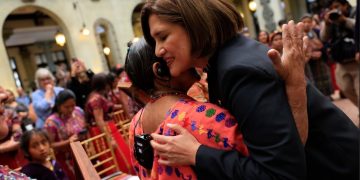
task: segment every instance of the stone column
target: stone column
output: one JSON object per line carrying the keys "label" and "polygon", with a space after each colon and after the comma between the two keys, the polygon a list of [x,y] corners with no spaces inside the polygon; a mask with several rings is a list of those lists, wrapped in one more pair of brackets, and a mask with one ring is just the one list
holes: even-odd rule
{"label": "stone column", "polygon": [[261,30],[265,30],[269,32],[276,30],[279,19],[280,20],[284,18],[284,10],[281,6],[281,0],[254,0],[257,4],[256,17],[257,15],[258,22]]}

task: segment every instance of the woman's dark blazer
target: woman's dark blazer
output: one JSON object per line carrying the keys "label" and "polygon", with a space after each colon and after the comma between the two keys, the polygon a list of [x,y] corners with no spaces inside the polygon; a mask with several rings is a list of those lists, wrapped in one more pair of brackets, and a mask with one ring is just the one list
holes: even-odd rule
{"label": "woman's dark blazer", "polygon": [[250,153],[250,157],[245,157],[235,151],[224,151],[214,149],[201,145],[196,155],[196,165],[194,169],[200,179],[333,179],[359,179],[359,131],[350,119],[327,98],[311,85],[307,85],[309,132],[307,142],[304,148],[300,140],[287,98],[284,83],[276,73],[270,60],[267,55],[268,48],[255,41],[239,35],[228,43],[216,53],[210,61],[208,69],[208,82],[211,102],[216,103],[226,108],[236,117]]}

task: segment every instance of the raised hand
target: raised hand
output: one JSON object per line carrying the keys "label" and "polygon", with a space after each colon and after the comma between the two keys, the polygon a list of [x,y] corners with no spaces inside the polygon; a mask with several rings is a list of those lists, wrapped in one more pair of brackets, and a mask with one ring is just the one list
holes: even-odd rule
{"label": "raised hand", "polygon": [[292,20],[287,24],[283,25],[282,29],[283,31],[283,53],[282,55],[277,51],[273,49],[269,50],[268,55],[272,61],[277,72],[280,76],[286,83],[286,91],[288,98],[289,104],[291,108],[295,121],[301,140],[305,144],[307,139],[308,133],[308,124],[307,105],[306,86],[305,71],[304,73],[305,66],[311,56],[311,49],[309,45],[309,40],[307,36],[303,36],[303,23],[294,24]]}
{"label": "raised hand", "polygon": [[54,93],[54,86],[51,84],[47,84],[45,87],[45,99],[50,102],[52,98],[55,94]]}

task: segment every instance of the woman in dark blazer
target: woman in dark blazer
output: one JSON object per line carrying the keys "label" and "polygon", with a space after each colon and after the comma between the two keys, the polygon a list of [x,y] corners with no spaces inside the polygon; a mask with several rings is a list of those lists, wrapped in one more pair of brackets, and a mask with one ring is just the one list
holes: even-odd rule
{"label": "woman in dark blazer", "polygon": [[[302,38],[302,25],[291,22],[283,27],[284,33],[284,50],[282,58],[277,51],[269,49],[255,41],[239,35],[242,27],[242,20],[236,9],[225,0],[160,0],[147,2],[143,8],[141,20],[144,35],[148,43],[155,48],[155,54],[166,61],[172,76],[178,76],[183,72],[192,67],[205,67],[208,71],[208,78],[210,101],[226,108],[235,116],[244,135],[245,142],[250,152],[250,157],[245,157],[234,151],[222,151],[200,145],[194,137],[181,127],[172,127],[179,135],[168,137],[153,134],[152,145],[162,159],[160,163],[167,165],[193,165],[199,179],[358,179],[359,165],[359,141],[358,130],[346,115],[323,96],[311,85],[306,85],[307,103],[304,98],[291,96],[291,91],[298,91],[305,92],[304,89],[293,89],[286,92],[284,83],[274,70],[270,58],[276,62],[282,61],[289,67],[288,71],[299,71],[288,76],[284,71],[285,81],[296,83],[307,83],[303,77],[303,70],[294,64],[289,64],[303,61],[305,57]],[[295,118],[303,121],[295,123],[288,103],[286,94],[290,94],[288,98],[294,98],[300,110],[306,106],[309,113],[308,121],[302,112],[293,112]],[[304,148],[302,142],[306,143]]]}

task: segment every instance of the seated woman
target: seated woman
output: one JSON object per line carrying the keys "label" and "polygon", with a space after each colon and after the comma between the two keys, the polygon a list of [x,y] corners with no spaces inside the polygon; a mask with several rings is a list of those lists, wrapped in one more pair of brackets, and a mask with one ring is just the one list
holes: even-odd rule
{"label": "seated woman", "polygon": [[50,114],[52,109],[54,105],[55,98],[59,92],[63,90],[63,88],[55,86],[55,78],[51,72],[48,69],[44,68],[40,68],[36,71],[35,76],[35,81],[38,89],[32,93],[32,105],[37,117],[36,124],[36,128],[43,128],[45,121]]}
{"label": "seated woman", "polygon": [[45,122],[44,128],[47,130],[50,139],[52,143],[52,147],[54,150],[56,158],[62,166],[66,174],[71,178],[75,177],[73,172],[74,166],[74,162],[72,161],[72,157],[70,149],[70,142],[84,139],[78,136],[86,129],[86,124],[83,110],[76,106],[76,100],[75,96],[73,92],[69,90],[62,90],[57,96],[55,100],[55,105],[53,109],[53,113],[49,116]]}
{"label": "seated woman", "polygon": [[210,147],[227,150],[236,150],[244,156],[249,156],[248,149],[244,143],[242,135],[238,128],[237,122],[231,114],[226,110],[213,104],[209,103],[198,102],[186,95],[187,89],[195,82],[199,79],[194,69],[185,72],[178,77],[171,77],[166,65],[163,60],[155,57],[154,50],[142,39],[131,46],[125,64],[125,69],[134,86],[149,93],[152,99],[147,105],[134,116],[130,129],[130,147],[133,148],[132,153],[133,162],[136,170],[141,179],[196,179],[196,175],[190,166],[183,166],[173,167],[160,165],[161,160],[156,154],[152,155],[152,151],[142,148],[141,145],[147,147],[149,146],[150,133],[154,133],[169,136],[177,134],[168,128],[169,124],[179,124],[188,130],[200,143]]}
{"label": "seated woman", "polygon": [[56,162],[56,160],[49,158],[51,153],[50,148],[51,143],[49,138],[45,131],[43,131],[40,129],[33,129],[33,130],[25,132],[21,138],[21,148],[24,152],[25,156],[30,162],[24,166],[20,171],[33,179],[42,180],[65,180],[69,179],[64,172],[61,165]]}

